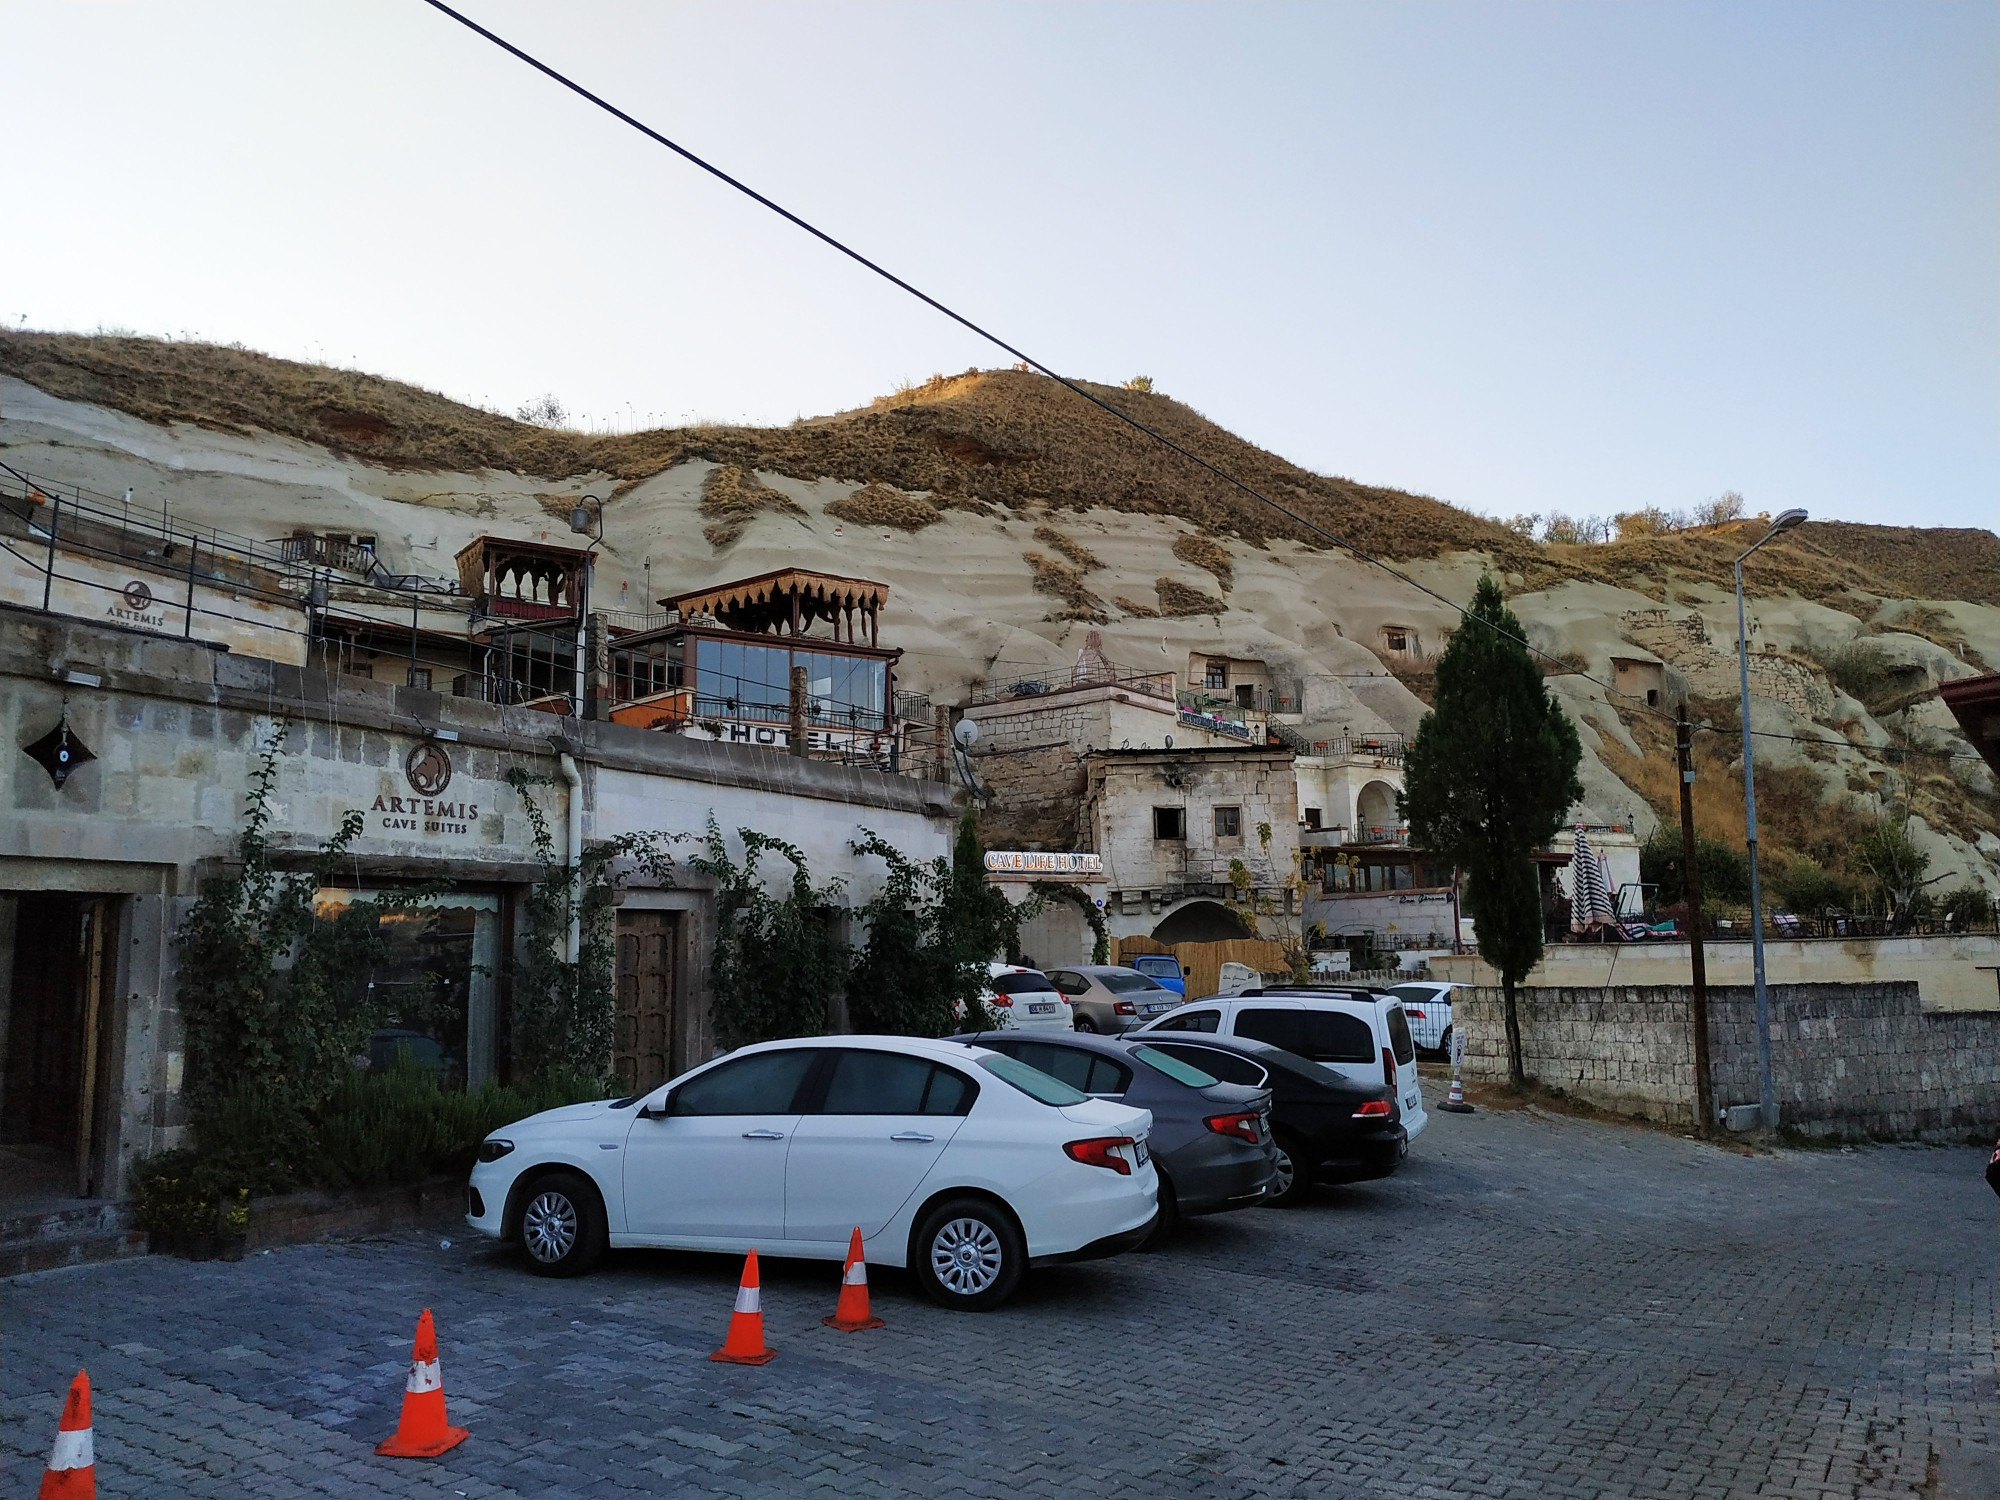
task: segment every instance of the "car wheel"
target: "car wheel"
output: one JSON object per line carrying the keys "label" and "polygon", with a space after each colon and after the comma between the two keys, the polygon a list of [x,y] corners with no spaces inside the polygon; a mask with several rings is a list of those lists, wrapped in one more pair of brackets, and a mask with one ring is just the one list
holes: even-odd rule
{"label": "car wheel", "polygon": [[1450,1025],[1447,1025],[1440,1036],[1437,1050],[1439,1054],[1448,1059],[1450,1057],[1453,1029]]}
{"label": "car wheel", "polygon": [[1158,1212],[1150,1233],[1140,1248],[1149,1251],[1160,1249],[1168,1242],[1179,1222],[1177,1198],[1170,1180],[1164,1172],[1158,1172]]}
{"label": "car wheel", "polygon": [[1287,1133],[1279,1132],[1274,1135],[1276,1171],[1265,1201],[1267,1206],[1290,1207],[1301,1201],[1312,1180],[1299,1143]]}
{"label": "car wheel", "polygon": [[589,1270],[602,1256],[608,1239],[603,1205],[595,1187],[579,1173],[565,1171],[547,1174],[531,1182],[524,1195],[515,1229],[528,1269],[537,1274],[554,1277],[575,1276]]}
{"label": "car wheel", "polygon": [[1016,1288],[1025,1268],[1025,1245],[1010,1216],[986,1199],[966,1197],[947,1200],[930,1211],[918,1227],[910,1260],[923,1291],[938,1305],[961,1310],[987,1311],[1001,1304]]}
{"label": "car wheel", "polygon": [[1073,1029],[1078,1033],[1095,1034],[1098,1030],[1096,1023],[1088,1016],[1078,1012],[1073,1018]]}

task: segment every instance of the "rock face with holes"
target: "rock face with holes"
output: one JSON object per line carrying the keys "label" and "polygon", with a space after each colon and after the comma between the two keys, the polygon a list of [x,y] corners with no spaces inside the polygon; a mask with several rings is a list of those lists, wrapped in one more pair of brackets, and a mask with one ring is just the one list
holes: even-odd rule
{"label": "rock face with holes", "polygon": [[[1731,700],[1740,692],[1739,662],[1733,642],[1712,642],[1705,621],[1698,612],[1677,616],[1664,609],[1629,611],[1622,616],[1626,638],[1661,658],[1681,674],[1694,697]],[[1833,714],[1834,693],[1823,672],[1796,657],[1780,653],[1774,644],[1758,642],[1753,631],[1748,667],[1751,695],[1777,702],[1810,719],[1823,720]]]}

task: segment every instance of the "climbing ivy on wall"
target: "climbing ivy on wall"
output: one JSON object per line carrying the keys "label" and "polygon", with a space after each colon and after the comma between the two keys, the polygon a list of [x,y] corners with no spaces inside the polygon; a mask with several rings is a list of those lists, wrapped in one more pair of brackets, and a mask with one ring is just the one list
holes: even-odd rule
{"label": "climbing ivy on wall", "polygon": [[[553,780],[516,768],[506,776],[521,797],[541,873],[520,907],[522,944],[511,974],[510,1061],[516,1081],[562,1074],[604,1076],[610,1071],[616,1010],[614,916],[621,858],[662,884],[673,883],[672,835],[656,832],[632,833],[585,844],[575,869],[559,863],[549,821],[532,793]],[[576,962],[567,959],[567,939],[573,911],[580,927]]]}
{"label": "climbing ivy on wall", "polygon": [[[814,885],[803,852],[791,843],[746,827],[736,830],[744,852],[740,862],[732,858],[720,827],[711,814],[701,852],[689,858],[689,867],[715,881],[717,928],[711,973],[714,1023],[725,1047],[792,1036],[825,1034],[847,980],[851,955],[836,926],[834,903],[844,885],[839,879]],[[791,877],[780,897],[767,891],[758,867],[765,855],[775,855],[791,864]]]}

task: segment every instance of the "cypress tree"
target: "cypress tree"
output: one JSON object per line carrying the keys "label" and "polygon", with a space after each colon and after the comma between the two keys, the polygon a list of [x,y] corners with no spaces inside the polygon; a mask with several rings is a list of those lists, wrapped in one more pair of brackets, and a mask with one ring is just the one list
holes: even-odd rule
{"label": "cypress tree", "polygon": [[1476,924],[1480,951],[1501,977],[1510,1081],[1518,1088],[1524,1081],[1515,987],[1543,957],[1543,910],[1532,854],[1554,839],[1583,790],[1577,772],[1582,753],[1576,729],[1547,690],[1518,619],[1504,604],[1499,586],[1490,575],[1481,578],[1466,618],[1437,663],[1435,701],[1406,754],[1404,808],[1413,843],[1453,861],[1464,876],[1464,905]]}

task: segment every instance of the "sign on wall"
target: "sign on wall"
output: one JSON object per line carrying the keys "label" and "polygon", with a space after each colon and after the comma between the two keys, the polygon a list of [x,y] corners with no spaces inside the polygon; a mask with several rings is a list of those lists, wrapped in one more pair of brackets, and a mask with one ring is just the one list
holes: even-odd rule
{"label": "sign on wall", "polygon": [[1101,876],[1103,872],[1102,856],[1098,853],[1038,851],[989,851],[984,856],[985,868],[989,873],[1061,876]]}

